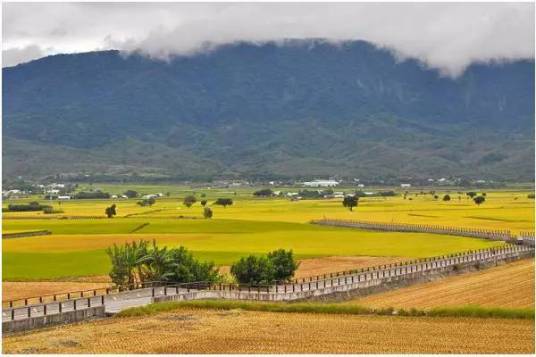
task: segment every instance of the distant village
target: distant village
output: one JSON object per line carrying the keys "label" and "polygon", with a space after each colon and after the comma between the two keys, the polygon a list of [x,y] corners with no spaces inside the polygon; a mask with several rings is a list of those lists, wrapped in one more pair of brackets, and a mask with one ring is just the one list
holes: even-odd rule
{"label": "distant village", "polygon": [[[278,188],[285,187],[286,191],[270,189],[270,196],[284,197],[294,200],[306,198],[342,198],[347,194],[342,190],[336,190],[339,186],[359,192],[361,196],[375,196],[382,192],[392,192],[390,191],[381,191],[381,187],[400,190],[408,190],[426,187],[502,187],[504,184],[490,180],[479,179],[475,180],[466,180],[458,178],[442,178],[429,178],[423,182],[412,180],[394,182],[381,180],[375,181],[355,179],[347,180],[333,178],[325,179],[314,179],[309,181],[287,180],[254,181],[246,180],[218,180],[208,183],[184,182],[176,183],[182,185],[188,185],[194,188],[221,189],[226,188],[230,189],[268,187]],[[25,181],[20,177],[15,182],[5,184],[2,194],[2,199],[15,199],[22,198],[32,195],[43,195],[43,199],[58,200],[65,200],[87,198],[127,199],[132,198],[124,194],[107,194],[95,189],[95,193],[77,193],[78,183],[60,183],[56,182],[46,183],[36,183]],[[143,195],[136,198],[149,199],[154,199],[165,196],[160,192]]]}

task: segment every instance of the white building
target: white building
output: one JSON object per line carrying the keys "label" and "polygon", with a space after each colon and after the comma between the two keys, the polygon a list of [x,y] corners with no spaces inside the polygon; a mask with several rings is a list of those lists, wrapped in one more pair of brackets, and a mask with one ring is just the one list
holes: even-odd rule
{"label": "white building", "polygon": [[404,183],[400,184],[400,187],[403,188],[410,188],[411,186],[411,184],[407,183]]}
{"label": "white building", "polygon": [[65,195],[60,195],[56,198],[59,200],[70,200],[71,198],[71,196]]}
{"label": "white building", "polygon": [[313,181],[305,182],[304,181],[303,186],[310,187],[334,187],[338,185],[340,183],[334,180],[315,180]]}
{"label": "white building", "polygon": [[141,198],[143,199],[159,198],[157,197],[159,197],[158,194],[147,194],[149,195],[145,195]]}

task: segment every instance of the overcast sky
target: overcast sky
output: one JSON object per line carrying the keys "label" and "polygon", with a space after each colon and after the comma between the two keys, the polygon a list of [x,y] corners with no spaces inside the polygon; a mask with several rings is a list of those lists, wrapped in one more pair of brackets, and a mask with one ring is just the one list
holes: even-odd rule
{"label": "overcast sky", "polygon": [[79,52],[107,49],[138,50],[152,57],[164,59],[174,55],[188,55],[219,45],[241,40],[259,43],[265,41],[302,38],[324,38],[335,42],[361,39],[390,49],[401,58],[416,57],[430,67],[439,69],[443,74],[457,76],[472,62],[499,61],[534,58],[534,3],[449,3],[392,4],[382,3],[307,4],[261,3],[213,4],[141,3],[3,3],[3,66],[10,66],[51,54]]}

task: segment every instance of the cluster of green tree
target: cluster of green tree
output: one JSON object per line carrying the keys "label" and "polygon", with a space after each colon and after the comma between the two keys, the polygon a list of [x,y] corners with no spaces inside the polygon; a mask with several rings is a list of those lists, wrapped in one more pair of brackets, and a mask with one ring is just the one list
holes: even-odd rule
{"label": "cluster of green tree", "polygon": [[213,203],[216,205],[220,205],[224,207],[224,208],[227,206],[233,205],[234,202],[233,201],[231,198],[219,198]]}
{"label": "cluster of green tree", "polygon": [[215,266],[212,262],[201,262],[194,258],[193,254],[183,247],[168,249],[167,247],[159,248],[154,240],[151,246],[148,241],[142,240],[137,242],[125,243],[122,247],[115,244],[106,251],[111,260],[112,267],[109,275],[114,283],[121,289],[128,289],[134,285],[150,281],[168,281],[182,283],[199,281],[216,282],[221,278]]}
{"label": "cluster of green tree", "polygon": [[252,255],[242,258],[236,263],[231,266],[231,274],[235,277],[238,282],[252,285],[267,284],[271,284],[277,281],[289,281],[293,276],[299,265],[294,258],[292,250],[288,251],[281,249],[270,252],[265,256],[256,256]]}
{"label": "cluster of green tree", "polygon": [[262,190],[255,191],[253,194],[254,196],[259,197],[271,197],[275,196],[273,190],[269,189],[260,189]]}
{"label": "cluster of green tree", "polygon": [[484,192],[483,191],[479,197],[477,193],[478,192],[471,191],[469,192],[467,192],[466,195],[474,201],[474,203],[478,205],[479,206],[486,201],[486,193]]}
{"label": "cluster of green tree", "polygon": [[109,193],[105,192],[97,191],[86,192],[82,191],[83,192],[78,192],[75,196],[76,199],[108,199],[111,197]]}
{"label": "cluster of green tree", "polygon": [[9,204],[8,207],[8,211],[13,211],[11,212],[18,211],[41,211],[47,209],[52,209],[52,207],[48,205],[41,205],[40,203],[36,202],[31,202],[28,204]]}
{"label": "cluster of green tree", "polygon": [[[213,262],[202,262],[196,259],[193,254],[183,247],[169,249],[166,247],[160,248],[153,239],[152,246],[149,241],[139,240],[119,246],[115,244],[106,250],[113,266],[109,274],[113,282],[122,290],[147,282],[156,281],[165,281],[177,283],[200,282],[219,282],[223,279]],[[281,249],[270,252],[265,256],[256,257],[252,255],[242,258],[231,267],[231,273],[239,283],[256,285],[263,284],[270,284],[280,281],[289,281],[294,275],[299,265],[294,258],[292,250],[288,251]]]}

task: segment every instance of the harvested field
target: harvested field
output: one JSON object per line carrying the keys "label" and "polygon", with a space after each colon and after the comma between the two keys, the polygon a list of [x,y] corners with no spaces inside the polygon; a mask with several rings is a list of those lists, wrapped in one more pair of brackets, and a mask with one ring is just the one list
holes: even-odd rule
{"label": "harvested field", "polygon": [[[332,257],[327,257],[307,259],[300,260],[300,264],[294,278],[301,278],[314,276],[368,267],[393,263],[412,259],[411,258],[395,257],[382,257],[360,256],[330,256]],[[219,269],[220,273],[225,274],[230,274],[230,266],[221,266]]]}
{"label": "harvested field", "polygon": [[38,296],[70,292],[103,288],[111,286],[111,283],[103,282],[98,283],[96,282],[78,282],[2,282],[2,301]]}
{"label": "harvested field", "polygon": [[220,310],[181,309],[173,312],[159,314],[152,316],[107,319],[3,337],[3,348],[5,353],[317,353],[534,353],[534,322],[530,320],[502,319],[402,317],[363,316],[320,314],[254,312],[235,310],[226,311]]}
{"label": "harvested field", "polygon": [[424,308],[465,305],[470,304],[489,307],[502,307],[533,308],[535,301],[534,288],[535,284],[534,265],[534,259],[526,259],[476,272],[467,273],[438,280],[356,299],[345,303],[379,308],[384,307],[407,308]]}
{"label": "harvested field", "polygon": [[295,276],[297,278],[301,278],[343,271],[393,263],[412,259],[411,258],[393,257],[382,257],[360,256],[350,257],[352,256],[332,256],[332,257],[305,259],[300,261],[300,265]]}

